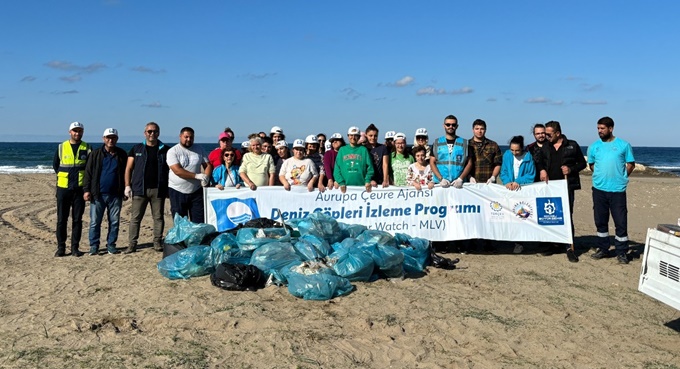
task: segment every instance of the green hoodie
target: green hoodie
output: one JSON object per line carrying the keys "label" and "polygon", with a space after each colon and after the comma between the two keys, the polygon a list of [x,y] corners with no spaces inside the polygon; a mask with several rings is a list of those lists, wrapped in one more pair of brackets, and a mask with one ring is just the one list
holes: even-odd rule
{"label": "green hoodie", "polygon": [[337,156],[333,176],[338,185],[343,186],[363,186],[371,181],[374,171],[370,154],[365,146],[357,146],[345,145],[340,148]]}

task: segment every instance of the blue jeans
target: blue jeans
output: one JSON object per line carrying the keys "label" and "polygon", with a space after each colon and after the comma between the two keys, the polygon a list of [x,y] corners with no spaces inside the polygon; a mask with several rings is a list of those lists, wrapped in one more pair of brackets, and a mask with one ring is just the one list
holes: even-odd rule
{"label": "blue jeans", "polygon": [[106,194],[101,194],[99,198],[91,200],[90,209],[90,224],[89,231],[90,253],[99,251],[101,230],[101,226],[103,219],[104,213],[106,210],[109,227],[107,237],[107,250],[111,252],[116,252],[116,243],[119,231],[120,214],[122,203],[122,197]]}
{"label": "blue jeans", "polygon": [[598,237],[597,242],[597,247],[604,252],[608,251],[610,246],[609,239],[608,223],[610,214],[614,222],[615,228],[615,236],[614,240],[615,250],[617,255],[623,255],[627,253],[628,249],[627,218],[627,199],[626,192],[607,192],[592,188],[594,219]]}

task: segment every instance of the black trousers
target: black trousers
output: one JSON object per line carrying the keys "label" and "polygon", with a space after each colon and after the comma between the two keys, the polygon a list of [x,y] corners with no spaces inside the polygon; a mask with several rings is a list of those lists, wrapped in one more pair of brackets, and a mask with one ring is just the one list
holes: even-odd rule
{"label": "black trousers", "polygon": [[169,196],[171,207],[171,212],[174,219],[175,213],[183,217],[188,216],[190,221],[196,223],[204,223],[203,187],[190,194],[184,194],[169,187]]}
{"label": "black trousers", "polygon": [[77,250],[81,239],[82,231],[82,219],[85,208],[85,201],[83,197],[83,188],[71,189],[57,188],[56,192],[57,206],[57,218],[56,235],[58,248],[65,249],[66,244],[68,219],[70,214],[72,219],[71,242],[71,250]]}
{"label": "black trousers", "polygon": [[627,219],[627,199],[626,192],[609,192],[603,191],[593,188],[592,190],[594,218],[598,239],[598,249],[606,251],[610,248],[609,240],[608,225],[610,214],[614,222],[615,228],[615,235],[614,242],[616,254],[619,255],[625,254],[628,250]]}

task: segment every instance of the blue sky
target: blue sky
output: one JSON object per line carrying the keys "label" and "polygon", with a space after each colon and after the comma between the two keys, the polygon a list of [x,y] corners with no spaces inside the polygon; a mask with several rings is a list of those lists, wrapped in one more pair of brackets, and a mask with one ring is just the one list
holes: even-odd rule
{"label": "blue sky", "polygon": [[680,58],[678,49],[680,2],[672,1],[341,1],[146,1],[118,0],[44,1],[1,1],[0,5],[0,141],[62,141],[67,135],[68,124],[76,119],[86,125],[85,140],[96,142],[106,127],[118,128],[123,142],[141,141],[144,123],[156,120],[161,126],[161,140],[176,142],[181,126],[193,126],[199,142],[212,142],[226,125],[233,128],[238,138],[281,125],[289,140],[319,133],[347,132],[348,126],[375,123],[381,130],[405,131],[411,144],[415,128],[426,127],[432,139],[443,132],[441,123],[448,113],[459,117],[459,135],[471,137],[471,121],[484,118],[488,125],[488,137],[504,145],[516,133],[531,141],[530,129],[534,123],[560,120],[564,133],[585,146],[597,139],[596,121],[605,114],[616,120],[615,134],[637,146],[676,146],[674,118],[680,115]]}

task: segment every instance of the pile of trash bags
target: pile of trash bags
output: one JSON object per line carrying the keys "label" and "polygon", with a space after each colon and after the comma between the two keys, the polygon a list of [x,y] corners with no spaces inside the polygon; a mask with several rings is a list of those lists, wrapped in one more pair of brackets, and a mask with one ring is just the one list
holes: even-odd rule
{"label": "pile of trash bags", "polygon": [[438,267],[453,269],[458,261],[443,258],[433,253],[429,241],[399,233],[392,235],[384,231],[368,230],[365,226],[344,224],[323,213],[315,212],[304,218],[292,220],[285,224],[262,218],[233,230],[220,233],[210,224],[197,224],[177,215],[174,220],[174,227],[167,233],[165,249],[170,251],[158,264],[159,273],[170,279],[183,279],[210,274],[212,284],[223,289],[243,291],[261,288],[268,284],[285,285],[294,296],[309,300],[327,300],[350,293],[354,288],[351,282],[368,282],[383,278],[403,278],[407,275],[422,275],[434,260]]}

